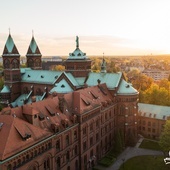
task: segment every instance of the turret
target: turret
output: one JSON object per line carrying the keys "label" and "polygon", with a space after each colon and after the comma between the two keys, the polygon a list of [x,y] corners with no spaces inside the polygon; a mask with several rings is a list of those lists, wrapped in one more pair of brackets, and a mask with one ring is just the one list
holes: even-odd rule
{"label": "turret", "polygon": [[84,77],[88,76],[89,72],[91,72],[91,61],[86,55],[86,53],[84,53],[80,50],[79,45],[79,38],[77,35],[76,40],[76,50],[75,48],[74,52],[70,53],[68,58],[65,62],[66,73],[67,72],[69,72],[73,74],[73,76],[78,77]]}
{"label": "turret", "polygon": [[29,67],[35,70],[41,70],[42,68],[42,63],[41,58],[42,56],[35,40],[34,36],[33,35],[26,55],[27,61],[27,67]]}
{"label": "turret", "polygon": [[[3,60],[4,74],[4,84],[5,84],[4,88],[9,89],[10,93],[10,99],[8,96],[7,98],[1,94],[2,100],[4,99],[2,98],[5,97],[5,99],[5,100],[9,102],[12,101],[17,98],[20,94],[20,82],[21,78],[20,69],[20,55],[16,47],[12,37],[10,33],[9,34],[8,39],[7,39],[2,56]],[[3,92],[3,88],[2,91],[0,91]]]}

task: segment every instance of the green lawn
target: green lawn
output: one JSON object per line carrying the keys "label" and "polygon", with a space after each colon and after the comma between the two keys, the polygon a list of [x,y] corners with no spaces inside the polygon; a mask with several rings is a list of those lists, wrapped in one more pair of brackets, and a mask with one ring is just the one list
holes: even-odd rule
{"label": "green lawn", "polygon": [[137,156],[139,157],[135,157],[128,160],[121,166],[119,170],[170,170],[170,165],[166,165],[163,160],[165,158],[162,156],[155,156],[157,157],[151,156]]}
{"label": "green lawn", "polygon": [[140,148],[142,148],[154,150],[161,150],[161,149],[157,141],[153,141],[148,139],[144,139],[139,147]]}

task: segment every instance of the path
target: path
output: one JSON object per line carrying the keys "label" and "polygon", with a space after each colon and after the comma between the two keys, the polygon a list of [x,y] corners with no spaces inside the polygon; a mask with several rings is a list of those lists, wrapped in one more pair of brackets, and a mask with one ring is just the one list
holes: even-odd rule
{"label": "path", "polygon": [[133,157],[145,155],[152,155],[154,156],[163,155],[163,152],[159,151],[152,150],[146,149],[138,148],[141,143],[143,140],[143,138],[140,138],[140,139],[136,145],[135,147],[128,147],[119,155],[117,159],[114,163],[114,164],[107,168],[100,166],[96,166],[98,169],[103,170],[119,170],[120,167],[124,162]]}

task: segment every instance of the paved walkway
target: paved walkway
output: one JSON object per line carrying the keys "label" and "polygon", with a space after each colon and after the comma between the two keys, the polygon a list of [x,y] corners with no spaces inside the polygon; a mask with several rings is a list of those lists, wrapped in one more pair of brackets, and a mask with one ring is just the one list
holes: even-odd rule
{"label": "paved walkway", "polygon": [[119,170],[120,166],[129,159],[133,157],[145,155],[152,155],[154,156],[163,155],[163,152],[159,151],[152,150],[146,149],[138,148],[141,143],[143,140],[143,138],[139,138],[141,139],[139,140],[135,147],[128,147],[119,155],[117,159],[114,163],[114,164],[107,168],[100,166],[96,166],[98,169],[103,170]]}

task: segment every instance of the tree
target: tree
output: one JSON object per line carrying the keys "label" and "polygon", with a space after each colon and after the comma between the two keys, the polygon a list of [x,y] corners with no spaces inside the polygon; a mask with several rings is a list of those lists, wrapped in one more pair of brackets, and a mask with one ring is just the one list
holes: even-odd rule
{"label": "tree", "polygon": [[164,128],[162,132],[160,137],[159,144],[162,150],[165,151],[170,151],[170,120],[167,120],[165,126],[164,124]]}
{"label": "tree", "polygon": [[141,90],[143,91],[149,89],[147,88],[151,88],[150,87],[153,82],[153,79],[140,72],[138,69],[135,69],[127,73],[128,80],[133,84],[133,87],[140,91]]}
{"label": "tree", "polygon": [[0,77],[0,89],[2,89],[4,85],[4,81],[3,77]]}
{"label": "tree", "polygon": [[56,65],[53,69],[53,70],[60,71],[64,71],[65,69],[65,67],[61,65]]}
{"label": "tree", "polygon": [[170,105],[169,97],[169,93],[168,90],[167,90],[163,87],[159,87],[158,85],[153,83],[150,88],[146,90],[140,94],[140,102],[152,104],[161,105],[167,106]]}
{"label": "tree", "polygon": [[115,134],[115,139],[114,148],[115,152],[120,153],[124,148],[124,140],[123,136],[124,132],[123,134],[122,130],[118,130]]}
{"label": "tree", "polygon": [[114,61],[110,61],[112,62],[107,63],[107,72],[111,73],[115,73],[121,70],[120,69],[120,68],[116,66]]}
{"label": "tree", "polygon": [[100,72],[100,66],[98,64],[94,64],[92,67],[92,71],[95,72]]}
{"label": "tree", "polygon": [[158,82],[159,87],[163,87],[168,90],[169,90],[170,86],[170,81],[167,80],[167,79],[164,79],[160,80],[159,84]]}

